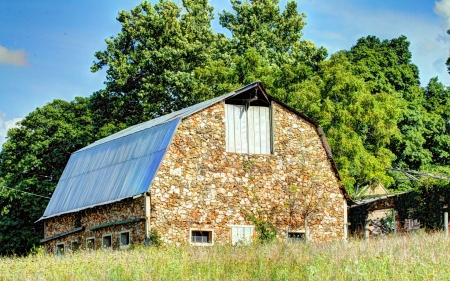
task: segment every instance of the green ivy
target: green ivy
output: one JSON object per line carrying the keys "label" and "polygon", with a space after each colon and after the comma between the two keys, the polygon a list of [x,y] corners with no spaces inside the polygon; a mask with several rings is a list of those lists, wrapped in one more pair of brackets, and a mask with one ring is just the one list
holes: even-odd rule
{"label": "green ivy", "polygon": [[255,224],[255,229],[258,235],[258,242],[262,244],[267,243],[273,241],[276,237],[277,232],[275,227],[271,222],[267,221],[262,218],[257,218],[252,215],[248,215],[248,219]]}

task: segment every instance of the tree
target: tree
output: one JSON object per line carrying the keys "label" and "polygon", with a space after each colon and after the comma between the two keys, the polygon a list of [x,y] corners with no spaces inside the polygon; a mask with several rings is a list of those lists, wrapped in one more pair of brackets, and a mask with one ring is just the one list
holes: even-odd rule
{"label": "tree", "polygon": [[144,2],[132,9],[130,13],[122,10],[117,18],[122,27],[121,32],[116,36],[105,40],[107,45],[106,50],[94,53],[97,60],[91,68],[92,73],[107,67],[107,75],[104,89],[93,94],[90,105],[95,125],[100,131],[101,136],[107,135],[122,128],[163,115],[182,108],[202,100],[201,93],[193,90],[200,88],[195,73],[195,69],[208,63],[214,57],[215,44],[220,43],[223,39],[218,40],[211,29],[212,9],[207,0],[196,1],[190,0],[182,0],[183,8],[170,1],[161,0],[153,6],[148,2]]}
{"label": "tree", "polygon": [[[447,70],[450,75],[450,56],[446,61]],[[450,29],[448,29],[447,32],[447,34],[450,34]]]}
{"label": "tree", "polygon": [[231,32],[232,38],[229,47],[229,55],[225,61],[221,61],[220,65],[226,65],[229,70],[227,78],[234,85],[244,85],[259,80],[263,82],[270,94],[287,103],[293,99],[291,92],[297,85],[309,77],[320,68],[320,63],[328,56],[325,47],[318,48],[310,41],[301,40],[303,28],[306,24],[304,20],[307,15],[298,12],[297,3],[293,1],[289,1],[281,13],[278,0],[246,1],[231,0],[233,11],[224,11],[220,14],[220,24]]}
{"label": "tree", "polygon": [[314,76],[299,83],[291,93],[294,97],[289,105],[317,120],[323,126],[330,143],[336,161],[346,187],[351,191],[365,185],[381,180],[386,187],[393,184],[396,176],[384,169],[388,167],[397,166],[418,169],[432,163],[433,154],[427,140],[436,126],[433,120],[437,120],[425,102],[424,89],[420,87],[417,67],[412,63],[407,38],[403,36],[389,40],[380,40],[372,35],[358,40],[356,45],[349,50],[336,53],[329,60],[322,62],[321,66]]}
{"label": "tree", "polygon": [[430,79],[424,93],[423,105],[428,114],[430,115],[426,124],[427,132],[425,135],[425,145],[431,151],[432,157],[431,161],[433,165],[444,166],[450,166],[450,113],[448,109],[450,108],[450,89],[439,82],[437,77]]}
{"label": "tree", "polygon": [[389,167],[395,158],[394,154],[387,148],[391,139],[400,133],[396,125],[403,106],[401,99],[388,93],[372,91],[370,84],[365,81],[364,76],[370,69],[361,69],[351,62],[343,51],[332,55],[329,60],[322,63],[321,70],[312,78],[298,84],[298,86],[291,94],[296,97],[290,105],[300,111],[314,118],[323,127],[333,151],[333,155],[343,179],[344,185],[351,191],[379,179],[385,183],[393,182],[386,172],[384,167]]}
{"label": "tree", "polygon": [[93,142],[92,124],[87,106],[88,98],[77,98],[70,103],[62,100],[55,100],[32,112],[19,123],[19,127],[8,130],[8,140],[4,143],[0,158],[0,177],[3,181],[2,185],[14,189],[0,188],[0,254],[24,254],[34,246],[38,244],[43,232],[43,225],[34,223],[43,215],[48,199],[19,191],[23,191],[43,196],[50,197],[64,168],[71,153]]}

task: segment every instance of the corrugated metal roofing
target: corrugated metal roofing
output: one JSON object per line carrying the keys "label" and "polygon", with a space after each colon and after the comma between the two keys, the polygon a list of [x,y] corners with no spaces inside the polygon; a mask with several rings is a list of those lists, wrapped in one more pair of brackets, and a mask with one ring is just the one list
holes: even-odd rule
{"label": "corrugated metal roofing", "polygon": [[180,110],[130,127],[93,143],[73,153],[68,162],[49,203],[43,215],[40,220],[59,215],[118,201],[147,192],[163,158],[172,137],[180,121],[185,118],[216,103],[224,100],[259,84],[258,81],[235,91]]}
{"label": "corrugated metal roofing", "polygon": [[47,207],[43,216],[44,218],[120,200],[147,192],[161,162],[173,135],[181,119],[177,118],[170,121],[106,142],[101,145],[92,146],[88,149],[82,149],[71,155],[69,160]]}
{"label": "corrugated metal roofing", "polygon": [[183,119],[195,113],[212,105],[236,94],[236,92],[232,92],[203,102],[171,113],[136,125],[132,126],[100,140],[97,141],[88,146],[81,149],[79,151],[85,150],[98,145],[138,132],[164,123],[169,121],[175,118],[179,118]]}
{"label": "corrugated metal roofing", "polygon": [[[40,220],[52,217],[118,201],[147,192],[156,173],[179,123],[184,118],[224,100],[256,87],[260,87],[265,96],[265,90],[260,82],[255,82],[230,93],[221,96],[128,128],[95,142],[90,145],[79,150],[72,154],[68,162],[49,203],[44,213]],[[288,108],[309,121],[308,117]],[[318,123],[312,123],[317,127]],[[278,101],[283,106],[287,106]]]}

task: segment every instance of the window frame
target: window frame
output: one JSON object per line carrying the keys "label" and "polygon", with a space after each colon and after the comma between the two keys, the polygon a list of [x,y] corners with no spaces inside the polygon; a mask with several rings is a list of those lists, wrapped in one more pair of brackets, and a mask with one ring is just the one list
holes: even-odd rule
{"label": "window frame", "polygon": [[[298,230],[296,231],[288,231],[287,234],[287,239],[288,243],[302,243],[306,241],[306,232],[303,230]],[[294,234],[300,235],[304,238],[294,237],[289,236],[291,235],[296,235]]]}
{"label": "window frame", "polygon": [[[255,234],[255,226],[253,225],[229,225],[230,229],[230,234],[231,240],[230,238],[231,245],[248,245],[253,243]],[[233,242],[233,228],[251,228],[251,236],[249,241],[247,242],[243,242],[243,239],[238,239],[240,240],[234,243]]]}
{"label": "window frame", "polygon": [[[195,228],[190,228],[189,233],[189,241],[191,245],[196,246],[213,246],[214,244],[214,231],[213,229],[209,229],[201,228],[203,229]],[[208,232],[208,240],[210,240],[210,242],[196,242],[192,241],[193,239],[193,233],[196,232]]]}
{"label": "window frame", "polygon": [[[130,247],[131,243],[131,234],[130,230],[124,230],[126,231],[121,231],[119,237],[120,250],[121,249],[126,249]],[[123,245],[122,242],[122,234],[124,234],[127,233],[128,235],[128,243],[127,245]]]}
{"label": "window frame", "polygon": [[[86,250],[91,251],[95,251],[95,239],[96,241],[95,237],[88,237],[84,240],[86,240]],[[89,241],[91,241],[92,239],[92,248],[89,248]]]}
{"label": "window frame", "polygon": [[[65,254],[65,243],[63,242],[59,242],[61,243],[56,243],[55,250],[55,254],[58,256],[64,256]],[[60,249],[62,245],[62,251],[61,253]]]}
{"label": "window frame", "polygon": [[[81,244],[80,242],[76,240],[72,240],[71,243],[71,251],[73,252],[77,252],[81,250]],[[74,250],[74,244],[78,244],[78,248]]]}
{"label": "window frame", "polygon": [[[109,251],[113,249],[113,243],[112,234],[110,233],[108,234],[106,234],[102,235],[102,250],[109,250]],[[104,244],[105,238],[109,236],[110,238],[110,245],[109,247],[105,247]]]}

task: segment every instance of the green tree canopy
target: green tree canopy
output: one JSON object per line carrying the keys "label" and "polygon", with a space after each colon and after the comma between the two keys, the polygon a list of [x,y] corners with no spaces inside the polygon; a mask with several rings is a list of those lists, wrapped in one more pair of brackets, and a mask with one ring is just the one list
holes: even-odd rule
{"label": "green tree canopy", "polygon": [[62,100],[55,100],[32,112],[19,123],[19,127],[9,130],[7,139],[0,154],[0,184],[17,190],[1,188],[0,205],[0,254],[14,253],[19,254],[25,253],[42,238],[43,232],[42,224],[34,224],[44,212],[48,199],[16,191],[18,190],[40,195],[50,197],[67,162],[71,153],[91,143],[93,139],[92,124],[87,106],[88,98],[77,98],[70,103]]}
{"label": "green tree canopy", "polygon": [[199,98],[194,93],[198,82],[194,72],[196,68],[206,64],[212,59],[215,44],[220,41],[211,29],[212,9],[207,0],[198,1],[182,0],[183,7],[179,7],[174,2],[162,0],[153,6],[148,2],[144,2],[131,10],[131,12],[120,11],[117,19],[122,27],[121,32],[116,36],[105,40],[107,45],[106,50],[94,53],[97,60],[90,69],[95,72],[106,67],[106,77],[105,88],[93,94],[90,105],[96,127],[100,130],[100,136],[104,136],[130,125],[145,121],[198,102]]}

